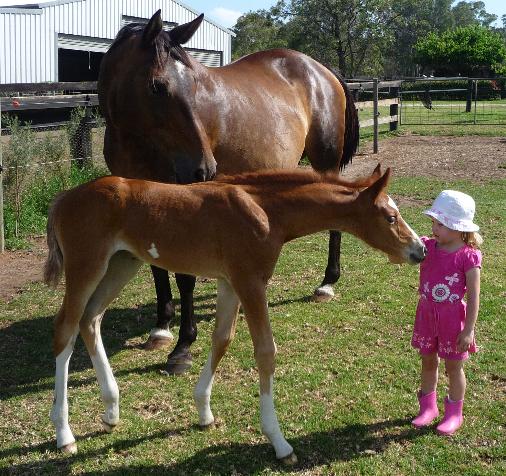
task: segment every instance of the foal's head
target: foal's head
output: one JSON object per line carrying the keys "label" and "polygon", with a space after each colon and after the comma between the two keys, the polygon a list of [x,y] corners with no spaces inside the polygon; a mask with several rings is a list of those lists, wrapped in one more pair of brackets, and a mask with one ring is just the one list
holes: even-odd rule
{"label": "foal's head", "polygon": [[[420,263],[424,259],[426,252],[425,247],[418,236],[401,216],[398,208],[393,200],[385,193],[390,177],[390,167],[385,173],[376,180],[372,185],[360,192],[357,202],[360,206],[359,219],[359,228],[355,230],[356,234],[371,246],[385,252],[392,263],[400,263],[407,262],[411,264]],[[379,172],[378,167],[375,172]]]}

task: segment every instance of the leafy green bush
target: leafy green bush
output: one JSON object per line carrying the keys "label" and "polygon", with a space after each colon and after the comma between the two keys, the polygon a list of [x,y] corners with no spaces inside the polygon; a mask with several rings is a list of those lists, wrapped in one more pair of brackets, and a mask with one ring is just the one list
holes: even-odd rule
{"label": "leafy green bush", "polygon": [[27,247],[27,238],[32,235],[45,233],[48,208],[55,195],[62,191],[108,173],[106,169],[87,162],[82,166],[69,160],[69,147],[70,139],[83,115],[82,111],[78,111],[73,114],[70,122],[62,133],[48,132],[38,135],[31,129],[29,124],[21,124],[17,117],[6,117],[2,119],[11,133],[10,139],[3,153],[5,169],[4,186],[4,224],[6,245],[8,249]]}

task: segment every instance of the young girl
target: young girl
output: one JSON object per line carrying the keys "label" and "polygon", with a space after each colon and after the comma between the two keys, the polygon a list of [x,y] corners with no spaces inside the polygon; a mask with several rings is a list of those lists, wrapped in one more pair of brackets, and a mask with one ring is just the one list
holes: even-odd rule
{"label": "young girl", "polygon": [[[468,195],[454,190],[445,190],[438,195],[431,208],[424,213],[432,218],[432,230],[433,238],[421,237],[427,248],[427,255],[420,268],[419,301],[417,309],[412,340],[412,347],[419,349],[422,363],[421,376],[421,387],[418,394],[420,408],[418,416],[411,423],[418,428],[429,425],[438,415],[436,392],[439,358],[444,360],[449,383],[448,394],[444,401],[445,413],[436,430],[442,435],[451,435],[462,425],[463,419],[462,411],[466,382],[463,365],[470,353],[476,352],[474,333],[479,307],[481,253],[478,248],[482,241],[478,233],[479,227],[473,223],[475,208],[474,200]],[[467,304],[463,299],[467,293]]]}

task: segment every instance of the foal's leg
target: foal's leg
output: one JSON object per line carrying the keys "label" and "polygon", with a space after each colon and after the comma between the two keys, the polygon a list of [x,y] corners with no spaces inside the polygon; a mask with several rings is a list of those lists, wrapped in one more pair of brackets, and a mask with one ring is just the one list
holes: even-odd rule
{"label": "foal's leg", "polygon": [[210,399],[214,376],[219,362],[226,351],[235,334],[237,315],[239,308],[239,300],[233,289],[227,281],[223,280],[218,280],[218,288],[217,305],[215,326],[212,338],[212,348],[198,382],[194,391],[194,398],[199,414],[199,426],[204,427],[211,426],[214,422],[214,417],[211,411],[210,404]]}
{"label": "foal's leg", "polygon": [[173,339],[173,335],[169,329],[169,324],[175,315],[175,309],[172,300],[172,295],[170,285],[169,275],[167,271],[152,265],[151,269],[154,280],[157,299],[157,320],[156,327],[151,330],[149,338],[145,345],[145,350],[153,350],[167,347]]}
{"label": "foal's leg", "polygon": [[[77,324],[74,328],[64,348],[60,351],[56,357],[55,383],[53,404],[50,417],[55,427],[56,432],[57,448],[64,452],[71,453],[76,453],[77,449],[74,437],[70,428],[68,420],[68,402],[67,398],[68,370],[69,363],[74,347],[78,331]],[[58,322],[64,319],[64,305],[56,317],[55,328],[58,329]]]}
{"label": "foal's leg", "polygon": [[313,299],[318,302],[326,302],[332,299],[334,296],[333,284],[337,282],[340,276],[340,260],[341,238],[341,232],[337,231],[330,231],[329,238],[329,242],[328,261],[324,278],[321,284],[314,292]]}
{"label": "foal's leg", "polygon": [[86,268],[86,264],[82,263],[74,266],[70,269],[66,267],[65,271],[66,277],[66,287],[64,299],[60,310],[57,315],[54,323],[53,350],[56,360],[54,400],[50,416],[56,431],[57,447],[65,452],[75,453],[77,449],[73,435],[68,422],[67,384],[68,380],[68,367],[75,343],[81,318],[90,297],[104,273],[105,269]]}
{"label": "foal's leg", "polygon": [[102,318],[107,307],[117,296],[123,288],[137,272],[142,263],[130,254],[126,252],[118,252],[110,259],[107,272],[100,282],[89,301],[80,324],[80,330],[95,370],[101,391],[101,396],[105,406],[105,411],[102,417],[102,422],[106,431],[111,432],[119,421],[119,390],[108,360],[102,341],[100,329]]}
{"label": "foal's leg", "polygon": [[197,337],[197,328],[194,316],[193,296],[196,280],[194,276],[180,274],[176,274],[176,282],[180,293],[181,311],[181,320],[178,341],[173,351],[169,354],[166,369],[169,374],[175,375],[182,374],[192,366],[192,357],[190,351],[190,347]]}
{"label": "foal's leg", "polygon": [[276,349],[269,320],[265,285],[259,284],[255,287],[249,287],[239,294],[253,342],[255,357],[259,373],[260,389],[260,405],[261,427],[263,434],[269,439],[275,450],[277,458],[288,464],[296,464],[297,458],[292,447],[286,440],[281,432],[274,406],[273,391],[273,384],[275,365],[275,357]]}

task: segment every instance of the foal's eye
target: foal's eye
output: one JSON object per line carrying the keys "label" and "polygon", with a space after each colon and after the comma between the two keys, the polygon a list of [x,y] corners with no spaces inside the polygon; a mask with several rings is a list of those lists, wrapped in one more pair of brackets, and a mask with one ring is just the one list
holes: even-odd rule
{"label": "foal's eye", "polygon": [[164,83],[160,81],[154,80],[152,83],[151,88],[153,93],[157,95],[163,96],[167,96],[168,94],[167,89]]}
{"label": "foal's eye", "polygon": [[395,224],[397,220],[395,216],[388,216],[387,219],[388,223],[393,224]]}

